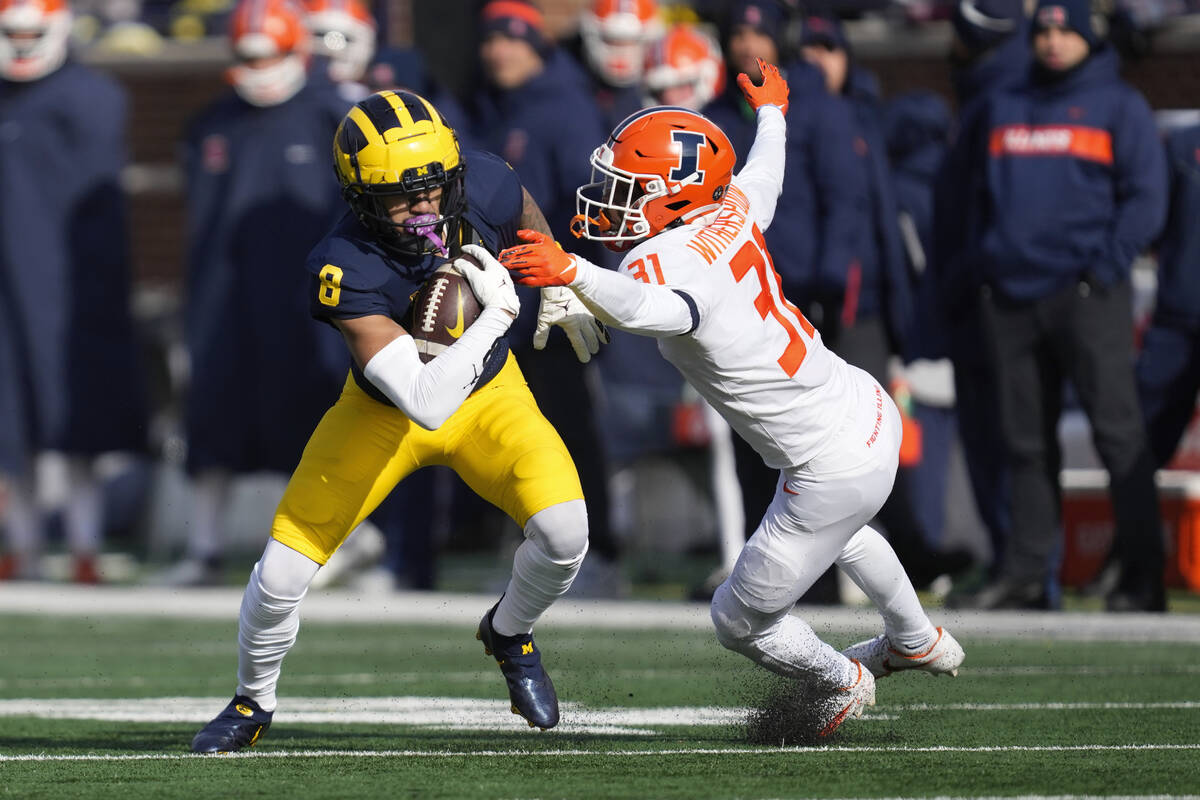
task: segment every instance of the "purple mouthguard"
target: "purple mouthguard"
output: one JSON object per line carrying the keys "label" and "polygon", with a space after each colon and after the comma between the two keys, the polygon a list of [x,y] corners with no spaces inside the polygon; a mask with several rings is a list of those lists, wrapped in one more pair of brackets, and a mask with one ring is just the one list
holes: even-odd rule
{"label": "purple mouthguard", "polygon": [[432,243],[436,250],[445,258],[449,254],[444,242],[436,231],[436,223],[440,217],[434,214],[422,214],[410,218],[401,224],[402,229],[407,233],[425,238]]}

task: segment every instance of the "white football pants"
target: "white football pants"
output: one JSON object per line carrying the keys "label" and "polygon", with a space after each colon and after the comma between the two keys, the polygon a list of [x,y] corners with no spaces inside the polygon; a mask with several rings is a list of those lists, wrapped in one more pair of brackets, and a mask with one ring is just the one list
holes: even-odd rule
{"label": "white football pants", "polygon": [[868,595],[883,616],[885,632],[896,642],[931,643],[936,633],[896,555],[885,539],[866,524],[889,496],[897,469],[901,432],[900,415],[887,393],[866,372],[850,367],[859,394],[831,443],[808,463],[783,470],[772,502],[755,533],[746,543],[728,580],[715,593],[710,611],[720,643],[774,672],[789,677],[818,677],[846,686],[851,678],[851,664],[845,657],[818,638],[807,623],[789,614],[793,605],[834,562]]}

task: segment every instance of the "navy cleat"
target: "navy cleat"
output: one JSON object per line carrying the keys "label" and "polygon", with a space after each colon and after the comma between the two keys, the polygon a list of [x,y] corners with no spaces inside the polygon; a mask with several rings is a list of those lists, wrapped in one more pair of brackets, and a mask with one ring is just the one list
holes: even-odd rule
{"label": "navy cleat", "polygon": [[507,682],[512,712],[526,719],[530,727],[536,726],[544,731],[553,727],[559,722],[559,706],[553,683],[541,664],[540,654],[533,642],[532,635],[502,636],[493,630],[491,622],[497,606],[493,606],[481,620],[475,637],[484,644],[485,653],[495,657]]}
{"label": "navy cleat", "polygon": [[191,748],[194,753],[224,753],[235,752],[253,746],[270,726],[274,712],[263,711],[257,703],[247,697],[238,694],[220,714],[197,733],[192,742]]}

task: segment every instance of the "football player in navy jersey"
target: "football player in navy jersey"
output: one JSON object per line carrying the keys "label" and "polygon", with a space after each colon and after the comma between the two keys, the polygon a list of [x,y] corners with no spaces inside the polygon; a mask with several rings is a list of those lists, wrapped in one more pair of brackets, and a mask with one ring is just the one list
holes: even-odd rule
{"label": "football player in navy jersey", "polygon": [[[513,711],[544,730],[559,720],[557,697],[531,637],[532,625],[570,587],[587,551],[587,514],[575,466],[559,435],[541,414],[504,337],[520,308],[511,279],[491,254],[518,242],[517,229],[550,230],[540,211],[504,160],[483,152],[461,151],[454,133],[430,102],[408,91],[381,91],[356,104],[339,125],[334,144],[335,167],[351,210],[309,255],[312,313],[340,330],[354,361],[341,396],[318,425],[278,507],[270,541],[250,577],[240,610],[238,692],[224,711],[195,736],[194,752],[233,752],[254,744],[271,723],[282,659],[296,639],[299,605],[312,579],[353,528],[407,475],[424,465],[447,464],[478,494],[502,509],[525,531],[506,592],[480,621],[477,636],[496,659],[507,682]],[[467,279],[484,310],[442,354],[425,364],[402,324],[412,296],[437,267],[450,258]],[[542,294],[540,320],[563,327],[582,361],[595,352],[607,334],[569,290]],[[482,267],[456,257],[471,254]]]}

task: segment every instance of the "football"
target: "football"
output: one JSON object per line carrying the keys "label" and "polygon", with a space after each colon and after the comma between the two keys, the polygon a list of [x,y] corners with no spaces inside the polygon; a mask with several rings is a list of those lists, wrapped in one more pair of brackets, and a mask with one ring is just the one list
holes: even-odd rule
{"label": "football", "polygon": [[[448,261],[439,265],[413,298],[407,327],[415,342],[422,362],[428,362],[454,343],[478,317],[482,309],[467,280]],[[463,254],[461,258],[472,263],[477,263],[473,257]]]}

